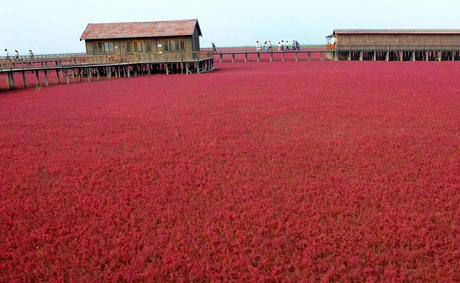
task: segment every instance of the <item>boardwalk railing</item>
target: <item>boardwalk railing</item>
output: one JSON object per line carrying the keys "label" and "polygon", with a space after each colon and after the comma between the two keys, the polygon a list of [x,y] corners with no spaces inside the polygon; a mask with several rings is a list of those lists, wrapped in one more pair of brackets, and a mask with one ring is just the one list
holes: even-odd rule
{"label": "boardwalk railing", "polygon": [[92,55],[78,54],[44,55],[30,57],[8,58],[4,57],[0,59],[0,70],[25,69],[40,68],[54,66],[71,66],[94,65],[126,64],[143,63],[153,63],[192,62],[213,59],[213,54],[209,51],[201,51],[199,52],[178,52],[156,53],[144,53],[124,55]]}
{"label": "boardwalk railing", "polygon": [[337,51],[460,51],[460,45],[337,45],[336,47]]}
{"label": "boardwalk railing", "polygon": [[[218,47],[217,48],[217,53],[228,53],[249,52],[256,52],[256,48],[255,46],[251,46],[229,47],[224,47],[220,46]],[[313,44],[309,45],[301,45],[299,51],[305,51],[319,49],[325,49],[327,45],[321,44]],[[273,44],[271,50],[271,51],[275,52],[278,51],[278,45]],[[209,51],[213,50],[212,49],[212,48],[202,48],[202,50]],[[261,43],[260,50],[262,52],[264,51],[264,47]],[[292,51],[292,46],[290,43],[288,46],[290,51]]]}
{"label": "boardwalk railing", "polygon": [[256,62],[267,61],[272,62],[277,60],[283,62],[289,58],[293,58],[296,62],[300,61],[325,60],[334,60],[335,56],[335,50],[319,49],[315,50],[290,51],[280,52],[277,51],[273,52],[258,52],[252,51],[230,52],[218,52],[213,55],[218,57],[220,63],[224,62],[224,59],[230,57],[232,63],[236,62],[238,59],[247,62],[252,59],[253,61],[255,56]]}
{"label": "boardwalk railing", "polygon": [[[86,53],[62,53],[60,54],[46,54],[32,55],[33,59],[54,59],[66,57],[77,57],[86,56]],[[27,60],[31,59],[31,56],[31,55],[21,55],[17,56],[15,55],[12,55],[8,56],[0,56],[0,61],[3,60],[10,60],[8,59],[15,60]]]}
{"label": "boardwalk railing", "polygon": [[185,52],[149,53],[126,55],[103,55],[65,56],[53,57],[4,59],[0,61],[0,76],[5,75],[7,81],[8,89],[14,89],[19,86],[18,81],[22,81],[22,85],[25,89],[29,86],[32,78],[36,87],[41,85],[48,86],[50,79],[54,78],[57,84],[64,83],[68,84],[75,81],[79,82],[86,78],[89,81],[104,78],[108,79],[125,77],[149,75],[161,73],[164,74],[196,74],[205,73],[214,70],[214,55],[210,52],[203,51],[201,52]]}

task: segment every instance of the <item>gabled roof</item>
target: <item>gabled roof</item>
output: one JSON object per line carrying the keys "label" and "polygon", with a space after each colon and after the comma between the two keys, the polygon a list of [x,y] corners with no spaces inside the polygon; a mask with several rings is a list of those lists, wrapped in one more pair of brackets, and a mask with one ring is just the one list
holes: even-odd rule
{"label": "gabled roof", "polygon": [[161,21],[147,22],[136,22],[114,23],[106,23],[88,24],[80,39],[81,40],[113,39],[130,38],[163,37],[182,36],[192,36],[196,27],[201,37],[202,33],[197,19],[192,19],[190,20]]}
{"label": "gabled roof", "polygon": [[397,34],[408,35],[412,34],[419,35],[460,35],[460,29],[335,29],[333,35],[344,34],[353,35],[351,34],[364,35],[369,35],[388,34],[392,35]]}

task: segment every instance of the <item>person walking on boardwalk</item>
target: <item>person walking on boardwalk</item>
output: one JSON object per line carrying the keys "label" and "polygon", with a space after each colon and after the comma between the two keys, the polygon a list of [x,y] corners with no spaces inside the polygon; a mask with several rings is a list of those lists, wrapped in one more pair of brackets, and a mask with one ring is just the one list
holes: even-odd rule
{"label": "person walking on boardwalk", "polygon": [[284,47],[285,42],[284,44],[284,40],[282,40],[280,45],[281,47],[281,52],[284,52],[285,48]]}
{"label": "person walking on boardwalk", "polygon": [[31,60],[32,59],[34,58],[34,54],[32,50],[29,50],[29,54]]}
{"label": "person walking on boardwalk", "polygon": [[256,52],[259,53],[260,51],[260,45],[259,41],[256,41]]}
{"label": "person walking on boardwalk", "polygon": [[16,55],[15,58],[18,59],[19,59],[19,51],[17,50],[15,50]]}
{"label": "person walking on boardwalk", "polygon": [[269,52],[272,52],[272,42],[270,41],[269,40],[268,45]]}
{"label": "person walking on boardwalk", "polygon": [[212,43],[212,50],[214,54],[217,54],[217,51],[215,43]]}
{"label": "person walking on boardwalk", "polygon": [[6,59],[10,59],[9,53],[7,48],[6,50],[5,48],[6,58]]}
{"label": "person walking on boardwalk", "polygon": [[282,48],[281,42],[278,42],[278,49],[277,47],[278,52],[281,52]]}
{"label": "person walking on boardwalk", "polygon": [[264,43],[264,52],[268,52],[268,43],[266,40]]}

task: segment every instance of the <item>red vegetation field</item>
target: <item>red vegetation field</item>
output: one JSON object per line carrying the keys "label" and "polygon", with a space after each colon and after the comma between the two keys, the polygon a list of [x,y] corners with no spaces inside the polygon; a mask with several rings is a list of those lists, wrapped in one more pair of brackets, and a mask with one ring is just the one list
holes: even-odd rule
{"label": "red vegetation field", "polygon": [[286,63],[221,64],[215,73],[190,76],[156,76],[7,92],[0,95],[0,281],[109,281],[153,279],[157,281],[367,281],[460,281],[460,67],[454,63],[406,63],[290,62]]}

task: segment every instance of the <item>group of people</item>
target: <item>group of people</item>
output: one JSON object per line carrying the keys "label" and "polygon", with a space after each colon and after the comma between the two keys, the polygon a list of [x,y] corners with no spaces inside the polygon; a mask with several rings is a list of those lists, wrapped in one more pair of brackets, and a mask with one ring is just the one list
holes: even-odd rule
{"label": "group of people", "polygon": [[[15,50],[15,55],[14,59],[19,59],[20,57],[19,51],[17,50]],[[34,54],[32,50],[29,50],[29,54],[28,54],[31,60],[32,59],[34,58]],[[6,57],[8,59],[10,59],[10,55],[8,49],[5,49]]]}
{"label": "group of people", "polygon": [[[280,52],[290,52],[300,51],[301,49],[300,44],[297,40],[293,40],[291,44],[287,41],[281,40],[277,45],[277,51]],[[272,52],[274,48],[273,44],[269,39],[267,42],[266,40],[263,44],[259,41],[256,41],[256,52],[260,53],[261,52]],[[218,53],[215,43],[211,43],[213,53],[216,54]]]}
{"label": "group of people", "polygon": [[[287,41],[281,40],[283,41],[278,42],[277,49],[278,53],[279,52],[300,51],[300,43],[294,39],[291,44]],[[272,52],[273,48],[272,42],[269,40],[270,41],[265,41],[262,45],[260,41],[256,41],[256,51],[260,53],[263,49],[264,52]]]}

